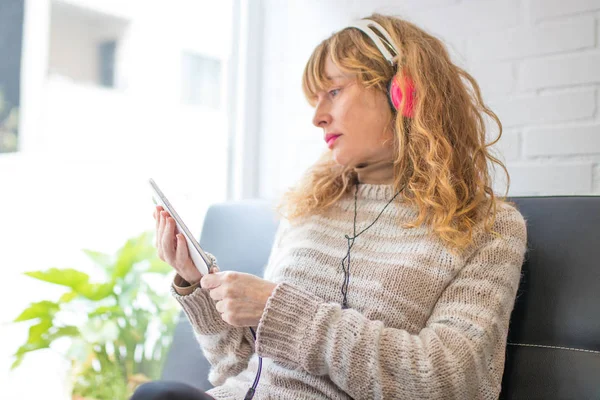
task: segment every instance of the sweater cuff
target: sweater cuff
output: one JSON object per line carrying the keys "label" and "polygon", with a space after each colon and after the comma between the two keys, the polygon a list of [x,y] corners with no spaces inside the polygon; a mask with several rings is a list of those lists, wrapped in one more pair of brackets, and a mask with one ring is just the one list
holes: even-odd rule
{"label": "sweater cuff", "polygon": [[313,322],[313,319],[322,300],[318,297],[298,287],[285,283],[280,283],[274,290],[267,302],[257,329],[257,337],[255,345],[257,354],[261,356],[296,365],[300,364],[303,357],[302,343]]}
{"label": "sweater cuff", "polygon": [[210,291],[207,289],[198,288],[188,295],[182,295],[178,293],[173,285],[170,292],[176,300],[180,303],[184,311],[197,334],[204,335],[212,335],[220,333],[231,328],[221,317],[215,306],[215,302],[209,295]]}
{"label": "sweater cuff", "polygon": [[197,287],[200,287],[200,281],[192,285],[184,279],[178,274],[174,278],[172,286],[178,294],[183,296],[191,294]]}

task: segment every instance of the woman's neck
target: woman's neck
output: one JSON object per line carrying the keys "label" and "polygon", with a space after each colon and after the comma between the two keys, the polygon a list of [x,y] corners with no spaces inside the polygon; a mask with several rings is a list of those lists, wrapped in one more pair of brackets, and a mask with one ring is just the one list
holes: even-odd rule
{"label": "woman's neck", "polygon": [[376,161],[378,162],[366,163],[362,163],[355,167],[354,169],[358,176],[359,183],[372,184],[392,184],[394,177],[394,168],[393,161]]}

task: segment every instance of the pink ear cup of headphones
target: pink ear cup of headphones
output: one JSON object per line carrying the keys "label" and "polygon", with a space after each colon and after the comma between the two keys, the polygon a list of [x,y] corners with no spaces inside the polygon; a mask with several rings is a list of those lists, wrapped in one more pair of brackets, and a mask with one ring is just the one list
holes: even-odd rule
{"label": "pink ear cup of headphones", "polygon": [[[405,84],[405,88],[406,98],[404,106],[402,110],[402,115],[408,117],[414,117],[414,102],[415,93],[414,82],[410,78],[406,77],[404,78]],[[403,97],[403,93],[397,80],[397,76],[396,78],[395,75],[391,82],[389,90],[389,94],[391,102],[396,110],[398,110],[402,101]]]}

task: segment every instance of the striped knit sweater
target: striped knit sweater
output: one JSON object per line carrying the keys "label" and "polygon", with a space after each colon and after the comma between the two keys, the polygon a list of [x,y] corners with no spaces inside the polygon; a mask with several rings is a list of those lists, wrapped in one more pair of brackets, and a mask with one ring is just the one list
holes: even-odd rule
{"label": "striped knit sweater", "polygon": [[[268,301],[256,331],[256,344],[248,328],[234,328],[222,321],[206,289],[198,288],[188,295],[173,294],[181,304],[193,326],[199,342],[212,367],[208,378],[216,387],[207,392],[217,399],[242,399],[255,378],[259,355],[264,358],[261,378],[254,399],[497,399],[500,391],[509,318],[513,308],[526,246],[526,226],[522,214],[507,204],[501,204],[493,229],[501,235],[486,234],[480,227],[475,233],[474,245],[462,255],[454,255],[425,228],[404,229],[399,224],[413,220],[418,213],[397,197],[373,226],[355,240],[351,253],[351,276],[347,295],[349,308],[341,309],[343,274],[341,262],[347,251],[346,235],[353,234],[354,190],[323,215],[311,217],[298,224],[280,223],[263,277],[278,284]],[[359,184],[358,194],[357,233],[371,223],[394,194],[392,185]]]}

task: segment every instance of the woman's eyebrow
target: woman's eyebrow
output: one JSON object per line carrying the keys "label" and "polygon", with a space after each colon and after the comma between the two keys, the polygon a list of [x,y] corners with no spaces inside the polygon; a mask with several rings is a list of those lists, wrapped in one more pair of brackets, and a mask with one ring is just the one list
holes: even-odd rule
{"label": "woman's eyebrow", "polygon": [[332,76],[326,75],[326,78],[329,80],[341,79],[345,79],[346,77],[342,75],[336,75]]}

